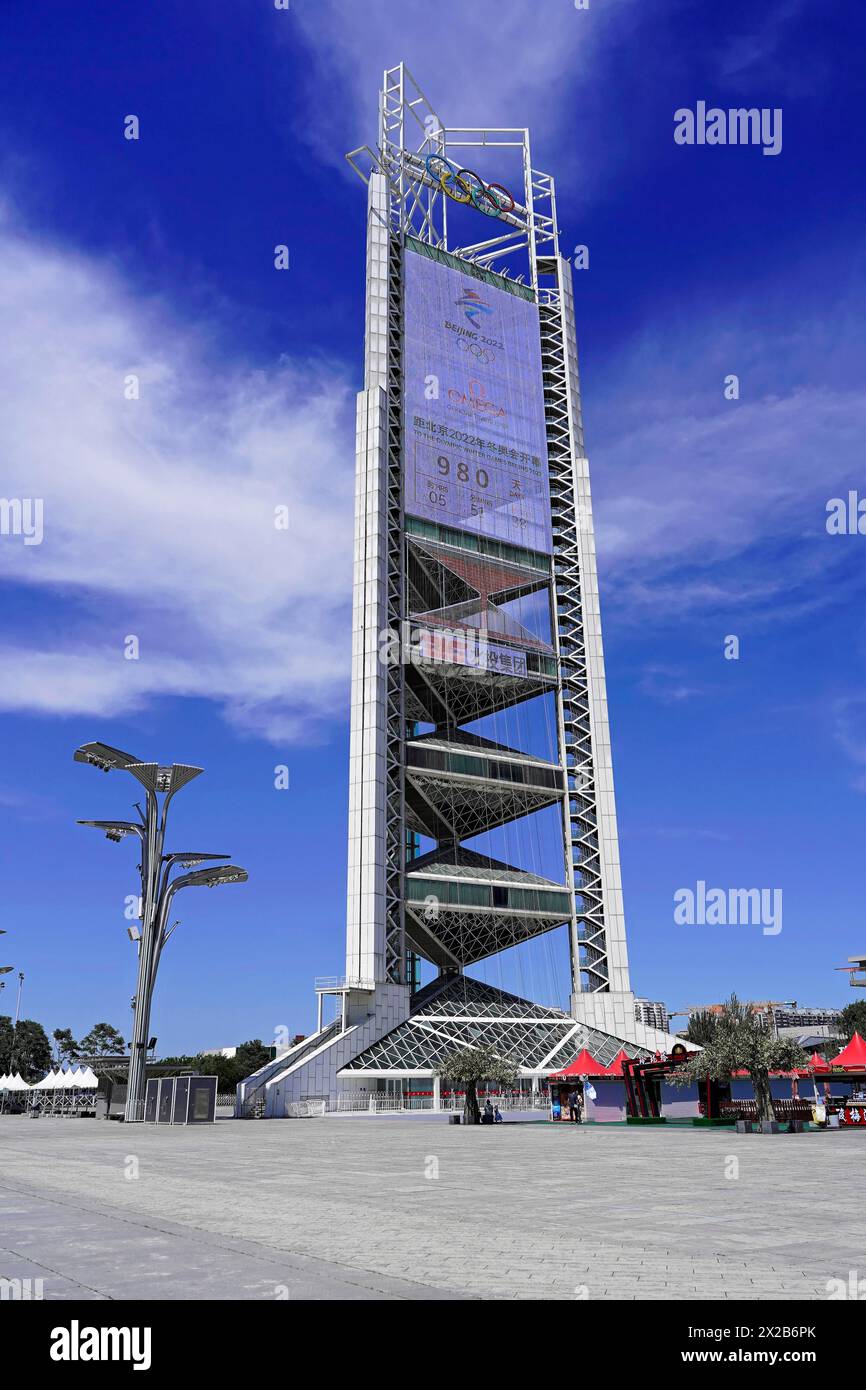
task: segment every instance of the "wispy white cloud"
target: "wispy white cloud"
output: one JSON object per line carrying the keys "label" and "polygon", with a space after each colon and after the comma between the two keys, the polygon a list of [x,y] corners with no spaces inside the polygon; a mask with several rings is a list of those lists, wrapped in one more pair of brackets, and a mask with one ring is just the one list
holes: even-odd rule
{"label": "wispy white cloud", "polygon": [[[256,372],[217,357],[205,334],[176,321],[164,305],[133,298],[116,273],[96,260],[57,252],[7,222],[0,230],[0,301],[6,329],[0,340],[0,367],[9,403],[0,423],[5,495],[44,498],[45,540],[29,548],[12,536],[0,540],[0,573],[7,581],[52,594],[39,622],[18,623],[9,602],[0,629],[0,708],[59,714],[126,715],[162,695],[212,698],[236,727],[276,739],[307,738],[345,707],[352,544],[352,392],[345,372],[336,363],[283,361]],[[793,342],[783,325],[750,342],[740,401],[722,400],[717,324],[706,314],[685,332],[680,323],[656,321],[653,342],[640,341],[609,361],[590,395],[600,441],[591,449],[601,570],[614,614],[662,623],[686,613],[722,609],[794,620],[858,581],[846,563],[851,546],[824,531],[825,499],[861,482],[866,403],[859,388],[819,384],[771,393],[764,384],[784,357],[784,375],[803,378],[801,357],[820,335],[805,326]],[[664,700],[700,694],[693,682],[654,673],[647,688]],[[140,380],[140,400],[124,399],[124,380],[133,372]],[[274,507],[290,505],[289,531],[274,529]],[[683,383],[716,380],[713,402]],[[124,637],[140,639],[140,660],[124,660]],[[739,359],[726,340],[724,362]]]}
{"label": "wispy white cloud", "polygon": [[60,806],[48,796],[36,794],[29,790],[0,786],[0,812],[6,811],[18,821],[42,821],[52,819],[62,814]]}
{"label": "wispy white cloud", "polygon": [[[591,129],[606,122],[596,100],[604,65],[623,61],[618,37],[627,32],[633,42],[646,7],[635,0],[609,0],[578,11],[572,0],[543,0],[543,7],[504,3],[500,0],[437,0],[368,0],[351,4],[341,0],[301,0],[294,13],[311,55],[310,81],[305,96],[305,135],[324,162],[341,162],[344,151],[375,140],[378,123],[376,98],[384,70],[404,61],[445,125],[532,127],[535,159],[542,169],[556,145],[558,173],[584,179],[608,172],[620,143],[620,132],[607,128],[602,146],[591,138]],[[613,41],[609,53],[604,50],[609,36]]]}
{"label": "wispy white cloud", "polygon": [[[751,23],[737,29],[718,50],[717,65],[719,78],[735,90],[754,90],[757,84],[771,85],[774,92],[783,91],[786,96],[793,97],[813,90],[825,80],[828,74],[827,66],[814,53],[809,64],[790,61],[784,52],[793,25],[802,19],[811,24],[811,12],[806,0],[777,0],[756,9]],[[756,93],[754,104],[762,105]]]}
{"label": "wispy white cloud", "polygon": [[[851,565],[851,548],[825,531],[827,500],[863,483],[863,439],[866,434],[866,398],[851,368],[864,358],[857,336],[845,331],[836,348],[848,356],[848,380],[836,378],[815,349],[826,321],[839,322],[833,303],[801,324],[793,341],[786,320],[763,323],[758,335],[749,326],[762,307],[730,301],[725,352],[717,347],[727,329],[708,308],[690,324],[657,318],[651,342],[631,343],[607,362],[590,400],[597,432],[588,431],[601,571],[618,610],[644,620],[650,608],[661,617],[710,608],[773,614],[774,621],[797,618],[863,582],[863,566]],[[739,401],[723,398],[723,380],[732,363],[742,364]],[[733,323],[739,324],[740,349],[731,339]]]}
{"label": "wispy white cloud", "polygon": [[857,695],[841,697],[834,701],[832,715],[832,726],[837,743],[849,759],[853,767],[853,784],[859,791],[866,791],[866,697]]}
{"label": "wispy white cloud", "polygon": [[639,686],[643,692],[657,699],[664,704],[676,704],[706,693],[706,687],[690,681],[687,675],[679,667],[661,664],[651,664],[644,668]]}
{"label": "wispy white cloud", "polygon": [[[14,603],[6,602],[0,635],[0,708],[115,715],[130,712],[161,693],[215,698],[235,725],[276,738],[305,736],[344,703],[352,556],[353,393],[346,375],[336,363],[284,360],[258,372],[233,363],[224,340],[214,352],[206,333],[177,322],[163,304],[136,300],[107,265],[40,243],[7,221],[0,229],[0,370],[6,403],[0,422],[4,496],[43,498],[45,541],[27,548],[14,536],[0,538],[0,577],[51,594],[50,617],[17,624]],[[124,381],[132,373],[140,380],[140,399],[125,400]],[[140,638],[140,660],[124,659],[124,637]],[[275,507],[289,504],[289,529],[275,528]]]}

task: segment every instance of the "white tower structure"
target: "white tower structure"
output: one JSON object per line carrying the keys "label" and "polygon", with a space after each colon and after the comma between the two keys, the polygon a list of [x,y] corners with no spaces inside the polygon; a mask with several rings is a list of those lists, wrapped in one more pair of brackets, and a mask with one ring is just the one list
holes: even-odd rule
{"label": "white tower structure", "polygon": [[[239,1088],[239,1107],[278,1114],[313,1097],[332,1103],[344,1087],[426,1075],[447,1050],[481,1035],[519,1060],[523,1075],[536,1079],[570,1062],[585,1047],[599,1060],[671,1047],[677,1039],[636,1020],[626,945],[589,472],[583,437],[571,267],[560,251],[554,180],[533,166],[528,130],[447,128],[403,64],[384,72],[377,143],[347,156],[368,188],[364,388],[358,396],[346,957],[345,976],[319,982],[319,1029]],[[570,1010],[543,1008],[486,986],[464,973],[477,962],[557,928],[569,933]],[[561,866],[554,877],[480,853],[465,842],[552,808],[561,829]],[[466,726],[529,708],[542,701],[554,731],[555,753],[543,758]],[[492,179],[506,157],[521,175],[515,191]],[[437,966],[438,978],[417,989],[418,958]],[[325,1025],[320,1001],[338,995],[338,1017]]]}

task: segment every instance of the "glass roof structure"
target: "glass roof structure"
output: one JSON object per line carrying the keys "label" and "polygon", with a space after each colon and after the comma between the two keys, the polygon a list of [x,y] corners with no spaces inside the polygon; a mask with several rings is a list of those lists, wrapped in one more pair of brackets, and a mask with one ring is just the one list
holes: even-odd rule
{"label": "glass roof structure", "polygon": [[411,1016],[344,1066],[339,1074],[344,1077],[406,1074],[427,1076],[448,1054],[464,1046],[485,1044],[511,1059],[525,1074],[546,1074],[557,1071],[575,1060],[584,1048],[603,1066],[609,1065],[624,1046],[627,1055],[649,1059],[650,1052],[577,1022],[560,1009],[539,1005],[466,976],[440,977],[414,996]]}

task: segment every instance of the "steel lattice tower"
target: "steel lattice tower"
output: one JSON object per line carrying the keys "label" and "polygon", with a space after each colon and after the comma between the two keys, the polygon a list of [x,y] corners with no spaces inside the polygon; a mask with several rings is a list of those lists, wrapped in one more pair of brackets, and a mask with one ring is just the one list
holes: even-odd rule
{"label": "steel lattice tower", "polygon": [[[359,405],[353,704],[347,972],[360,978],[405,983],[407,952],[413,949],[442,965],[462,966],[516,939],[513,919],[478,926],[476,949],[455,960],[418,910],[413,881],[429,882],[406,854],[407,832],[414,830],[455,840],[558,799],[562,807],[567,914],[559,903],[538,917],[537,930],[547,930],[551,916],[570,925],[573,1015],[630,1037],[635,1015],[630,1001],[588,466],[584,450],[570,264],[560,255],[554,180],[533,167],[528,130],[447,129],[403,64],[385,73],[381,97],[379,149],[354,151],[348,158],[369,184],[365,389]],[[419,572],[433,590],[447,547],[409,530],[403,508],[403,294],[407,238],[448,253],[448,200],[426,168],[425,156],[436,153],[460,164],[476,149],[518,149],[524,173],[523,202],[494,224],[497,236],[458,250],[459,261],[490,271],[524,251],[528,286],[539,309],[554,562],[547,576],[511,555],[500,559],[497,592],[526,593],[549,585],[556,662],[537,659],[522,679],[448,670],[420,673],[409,664],[381,665],[380,633],[412,620]],[[452,746],[469,753],[460,723],[548,689],[555,689],[560,755],[552,788],[549,767],[528,763],[539,785],[485,778],[483,749],[477,749],[475,785],[450,777],[441,756],[436,769],[419,767],[432,736],[412,739],[412,724],[421,718],[436,725],[440,754]],[[452,869],[482,870],[457,850],[454,863],[432,855],[430,877],[460,882]],[[447,826],[445,814],[457,794],[460,799],[459,824]],[[532,922],[524,918],[526,937],[537,934]]]}
{"label": "steel lattice tower", "polygon": [[[364,388],[358,396],[346,958],[345,977],[320,982],[319,1032],[261,1075],[276,1094],[333,1096],[341,1073],[372,1075],[400,1056],[415,1074],[430,1069],[434,1037],[463,1036],[439,1021],[411,1022],[424,1000],[439,998],[455,1009],[449,982],[465,981],[461,999],[485,1017],[501,1046],[521,1027],[534,1037],[523,1069],[535,1076],[587,1045],[599,1056],[671,1046],[674,1038],[636,1021],[626,948],[589,471],[584,447],[571,267],[560,251],[554,179],[533,167],[528,129],[446,128],[403,63],[384,73],[377,146],[357,149],[347,157],[368,188]],[[431,430],[432,421],[409,416],[408,360],[418,369],[417,324],[406,303],[416,300],[431,261],[436,275],[458,277],[468,317],[485,312],[484,286],[500,304],[514,296],[533,323],[533,363],[514,389],[534,391],[543,439],[545,545],[518,544],[408,502],[411,429]],[[568,930],[571,968],[570,1014],[503,995],[496,1005],[487,987],[462,975],[464,968],[517,943],[563,926]],[[563,875],[556,881],[469,850],[466,839],[550,807],[560,808]],[[556,713],[556,758],[545,760],[470,732],[465,725],[540,697],[552,699]],[[463,164],[506,155],[523,169],[519,197],[464,170]],[[486,239],[457,247],[448,227],[459,221],[445,186],[462,196],[470,189]],[[534,598],[548,604],[549,640],[540,640],[509,616],[509,602]],[[440,982],[415,993],[414,964],[419,955],[439,967]],[[447,647],[454,632],[479,636],[485,650],[478,659]],[[340,1017],[323,1028],[322,995],[339,995]],[[418,853],[421,835],[436,843],[433,851]]]}

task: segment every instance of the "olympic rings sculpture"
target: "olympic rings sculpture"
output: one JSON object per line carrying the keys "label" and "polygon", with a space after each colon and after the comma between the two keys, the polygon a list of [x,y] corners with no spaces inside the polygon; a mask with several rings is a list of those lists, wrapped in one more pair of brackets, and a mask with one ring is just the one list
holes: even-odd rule
{"label": "olympic rings sculpture", "polygon": [[438,182],[443,192],[454,201],[464,204],[472,203],[479,211],[490,217],[500,217],[512,211],[515,206],[515,200],[509,191],[499,184],[487,184],[472,170],[458,168],[442,156],[434,154],[426,157],[425,166],[429,175]]}

